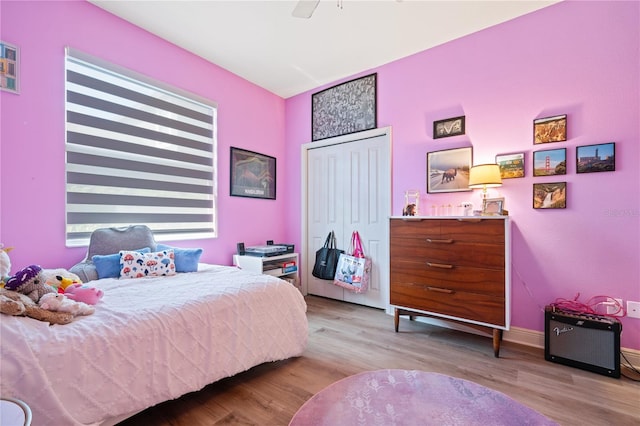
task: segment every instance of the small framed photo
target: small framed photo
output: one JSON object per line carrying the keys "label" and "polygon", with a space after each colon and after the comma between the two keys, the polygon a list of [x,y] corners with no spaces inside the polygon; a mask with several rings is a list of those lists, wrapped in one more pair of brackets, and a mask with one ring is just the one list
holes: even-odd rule
{"label": "small framed photo", "polygon": [[276,158],[262,154],[238,148],[230,147],[230,195],[235,196],[268,199],[276,199]]}
{"label": "small framed photo", "polygon": [[499,166],[502,179],[517,178],[523,178],[525,175],[525,152],[521,153],[505,154],[496,155],[496,163]]}
{"label": "small framed photo", "polygon": [[554,142],[567,141],[567,114],[550,117],[542,118],[534,120],[534,144],[540,144]]}
{"label": "small framed photo", "polygon": [[564,175],[566,174],[566,148],[560,148],[562,149],[534,151],[533,156],[533,176],[541,176]]}
{"label": "small framed photo", "polygon": [[435,139],[453,136],[461,135],[465,134],[465,116],[461,116],[443,120],[435,121],[433,123],[433,139]]}
{"label": "small framed photo", "polygon": [[504,210],[504,198],[489,198],[483,200],[482,216],[493,216],[502,215]]}
{"label": "small framed photo", "polygon": [[533,184],[533,209],[562,209],[566,208],[567,190],[566,182],[554,182],[552,183],[539,183]]}
{"label": "small framed photo", "polygon": [[0,89],[6,91],[14,93],[19,93],[19,50],[17,46],[1,41],[0,42]]}
{"label": "small framed photo", "polygon": [[445,150],[427,153],[427,193],[434,193],[472,191],[468,186],[469,180],[469,172],[472,162],[472,147],[461,148]]}
{"label": "small framed photo", "polygon": [[599,144],[594,145],[580,146],[576,147],[576,169],[577,173],[587,173],[598,172],[615,171],[615,142]]}

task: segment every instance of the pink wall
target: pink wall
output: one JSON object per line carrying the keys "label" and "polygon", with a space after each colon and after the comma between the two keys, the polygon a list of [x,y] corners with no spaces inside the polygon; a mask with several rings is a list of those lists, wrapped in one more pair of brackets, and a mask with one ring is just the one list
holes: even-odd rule
{"label": "pink wall", "polygon": [[[254,244],[270,239],[281,240],[284,230],[281,213],[284,208],[283,184],[290,175],[284,166],[284,100],[200,58],[158,38],[86,2],[10,2],[2,1],[1,6],[1,39],[19,46],[21,50],[21,94],[17,95],[4,92],[0,94],[1,107],[0,242],[16,248],[11,253],[13,271],[33,263],[49,268],[70,266],[84,257],[85,248],[65,248],[64,231],[65,218],[64,125],[64,47],[69,46],[218,102],[219,239],[178,242],[183,246],[205,248],[203,260],[214,263],[229,264],[238,241]],[[236,146],[277,157],[278,200],[260,200],[229,196],[229,146]]]}
{"label": "pink wall", "polygon": [[[639,142],[640,8],[637,2],[565,2],[521,18],[375,69],[378,74],[378,125],[393,127],[394,151],[393,214],[401,213],[404,190],[417,187],[425,192],[425,156],[430,151],[473,145],[475,162],[491,161],[496,153],[527,152],[527,177],[509,180],[499,189],[513,220],[513,326],[543,330],[541,307],[559,297],[572,298],[580,292],[580,301],[599,294],[640,301],[640,201]],[[237,242],[258,243],[270,238],[300,244],[300,144],[310,141],[310,95],[319,89],[285,100],[113,16],[86,2],[1,2],[0,38],[21,46],[21,95],[0,92],[0,241],[16,248],[11,254],[14,269],[36,262],[46,267],[68,267],[82,258],[85,249],[64,247],[64,47],[68,45],[218,102],[220,238],[179,244],[205,247],[204,261],[228,264]],[[533,118],[566,113],[569,117],[569,141],[543,147],[568,149],[568,174],[560,179],[568,182],[568,206],[566,210],[544,211],[531,209],[531,184],[553,179],[531,177],[532,133]],[[229,197],[229,146],[237,146],[275,156],[278,160],[278,200],[270,201]],[[575,146],[616,141],[617,167],[616,172],[575,175]],[[431,137],[432,121],[461,114],[467,117],[467,135],[434,141]],[[623,346],[640,350],[640,320],[624,319]],[[424,195],[422,205],[458,203],[471,197],[471,193]]]}
{"label": "pink wall", "polygon": [[[586,300],[593,296],[604,295],[640,301],[640,149],[639,108],[640,90],[640,4],[636,2],[564,2],[509,22],[360,74],[378,72],[378,125],[393,127],[393,214],[401,214],[406,189],[418,188],[425,194],[426,152],[473,145],[474,163],[492,162],[498,153],[526,152],[526,178],[506,180],[496,194],[504,196],[512,221],[512,326],[543,331],[543,307],[558,298]],[[299,145],[310,141],[310,96],[322,87],[286,100],[286,121],[287,157],[299,157]],[[575,146],[616,142],[616,172],[576,175]],[[568,141],[541,146],[532,144],[532,119],[557,114],[568,114]],[[568,188],[568,207],[563,210],[533,210],[532,205],[532,183],[566,181]],[[567,147],[567,176],[532,177],[532,151]],[[432,121],[458,115],[466,115],[466,135],[432,140]],[[423,195],[421,202],[421,214],[429,214],[429,205],[456,204],[471,199],[478,206],[479,194],[461,193]],[[625,318],[621,345],[640,350],[640,319]],[[297,200],[289,199],[292,239],[299,241],[300,218]],[[293,160],[289,170],[294,176],[300,173],[300,165]],[[295,194],[300,192],[298,183],[288,189]]]}

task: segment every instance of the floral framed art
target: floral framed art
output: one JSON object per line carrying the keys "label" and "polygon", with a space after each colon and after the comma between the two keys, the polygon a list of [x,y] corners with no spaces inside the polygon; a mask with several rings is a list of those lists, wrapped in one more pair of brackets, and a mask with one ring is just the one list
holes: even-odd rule
{"label": "floral framed art", "polygon": [[314,141],[376,128],[377,124],[377,107],[376,103],[377,73],[369,75],[348,81],[326,89],[312,95],[312,141]]}
{"label": "floral framed art", "polygon": [[469,182],[469,172],[472,162],[472,147],[459,148],[437,151],[427,153],[427,175],[426,177],[428,193],[440,193],[453,192],[472,191],[468,186]]}

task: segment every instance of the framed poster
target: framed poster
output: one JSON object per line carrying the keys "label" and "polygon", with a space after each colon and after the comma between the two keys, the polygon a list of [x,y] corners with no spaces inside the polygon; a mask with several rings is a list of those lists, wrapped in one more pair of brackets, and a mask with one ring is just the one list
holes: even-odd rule
{"label": "framed poster", "polygon": [[518,178],[523,178],[525,175],[525,152],[520,153],[508,154],[502,154],[496,155],[495,159],[500,169],[501,179]]}
{"label": "framed poster", "polygon": [[427,193],[434,193],[472,191],[468,186],[469,182],[469,172],[472,162],[472,147],[464,147],[427,153]]}
{"label": "framed poster", "polygon": [[255,152],[233,147],[230,147],[230,195],[234,196],[269,199],[276,199],[276,158]]}
{"label": "framed poster", "polygon": [[0,89],[8,92],[19,93],[19,51],[18,47],[0,40]]}
{"label": "framed poster", "polygon": [[598,172],[615,171],[615,142],[601,144],[581,146],[576,147],[576,169],[577,173],[587,173]]}
{"label": "framed poster", "polygon": [[533,184],[533,209],[562,209],[566,208],[567,190],[566,182],[554,182],[552,183],[541,183]]}
{"label": "framed poster", "polygon": [[533,176],[541,176],[562,175],[566,174],[566,148],[560,148],[562,149],[534,151],[533,154]]}
{"label": "framed poster", "polygon": [[534,120],[534,144],[538,144],[563,141],[567,141],[567,114],[550,117],[542,118]]}
{"label": "framed poster", "polygon": [[456,117],[437,121],[433,121],[433,139],[448,137],[453,136],[461,135],[465,134],[465,116]]}
{"label": "framed poster", "polygon": [[312,95],[312,142],[328,138],[376,128],[377,124],[377,115],[376,94],[377,74],[375,73],[339,84]]}

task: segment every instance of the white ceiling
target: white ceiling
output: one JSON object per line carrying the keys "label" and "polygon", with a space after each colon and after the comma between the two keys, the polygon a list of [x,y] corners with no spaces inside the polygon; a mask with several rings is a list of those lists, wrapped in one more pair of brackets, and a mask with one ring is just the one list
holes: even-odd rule
{"label": "white ceiling", "polygon": [[274,0],[251,1],[241,0],[203,0],[197,1],[175,0],[88,0],[94,4],[136,25],[256,84],[284,98],[292,96],[441,44],[556,3],[559,0],[510,0],[428,1],[406,0],[322,0],[309,20],[291,17],[296,1]]}

